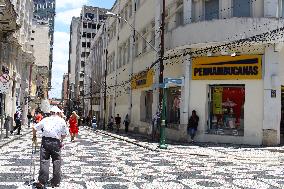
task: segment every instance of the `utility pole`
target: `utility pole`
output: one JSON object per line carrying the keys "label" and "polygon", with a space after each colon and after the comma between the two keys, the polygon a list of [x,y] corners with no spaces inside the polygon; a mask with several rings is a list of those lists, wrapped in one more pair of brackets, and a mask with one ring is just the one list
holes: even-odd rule
{"label": "utility pole", "polygon": [[[167,147],[167,145],[165,143],[165,136],[166,118],[166,89],[163,87],[162,89],[161,86],[160,86],[159,91],[159,105],[161,108],[162,112],[160,111],[161,115],[160,113],[160,141],[159,148],[164,149],[168,148]],[[160,66],[159,64],[160,69],[159,82],[160,85],[163,84],[164,83],[163,79],[164,80],[163,74],[164,68],[163,60],[164,54],[164,38],[165,32],[164,34],[165,26],[165,0],[162,0],[162,6],[161,25],[161,40],[160,59]]]}
{"label": "utility pole", "polygon": [[103,126],[103,130],[107,129],[106,128],[106,100],[107,84],[107,63],[108,65],[107,61],[108,55],[108,51],[106,47],[105,51],[106,57],[105,55],[106,60],[105,61],[105,69],[104,78],[105,76],[104,80],[105,78],[104,85],[104,118],[103,122],[104,120]]}

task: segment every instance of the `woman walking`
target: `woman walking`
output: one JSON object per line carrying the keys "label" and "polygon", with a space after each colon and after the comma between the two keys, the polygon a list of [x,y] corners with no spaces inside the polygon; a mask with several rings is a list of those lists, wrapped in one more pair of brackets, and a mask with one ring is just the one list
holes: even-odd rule
{"label": "woman walking", "polygon": [[79,116],[75,113],[77,112],[73,111],[71,117],[70,115],[69,124],[70,126],[69,130],[71,138],[71,142],[74,142],[75,136],[77,137],[78,135],[78,122]]}

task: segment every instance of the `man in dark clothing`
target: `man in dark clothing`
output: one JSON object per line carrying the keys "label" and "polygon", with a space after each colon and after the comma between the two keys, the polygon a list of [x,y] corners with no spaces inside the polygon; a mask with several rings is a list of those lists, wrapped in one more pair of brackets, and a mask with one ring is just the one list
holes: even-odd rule
{"label": "man in dark clothing", "polygon": [[187,131],[191,138],[191,142],[194,142],[194,138],[197,130],[199,119],[199,117],[197,115],[195,110],[193,110],[192,113],[191,117],[189,119],[188,124]]}
{"label": "man in dark clothing", "polygon": [[13,134],[13,130],[14,132],[17,128],[18,130],[17,135],[20,135],[21,127],[21,123],[22,115],[20,111],[21,110],[17,110],[15,114],[14,115],[14,120],[16,124],[16,127],[11,131],[9,132],[12,134]]}
{"label": "man in dark clothing", "polygon": [[32,117],[31,112],[28,112],[27,119],[28,117],[28,127],[30,127],[31,122],[33,115]]}
{"label": "man in dark clothing", "polygon": [[118,113],[116,118],[115,116],[115,121],[117,129],[117,134],[119,131],[121,122],[121,118]]}

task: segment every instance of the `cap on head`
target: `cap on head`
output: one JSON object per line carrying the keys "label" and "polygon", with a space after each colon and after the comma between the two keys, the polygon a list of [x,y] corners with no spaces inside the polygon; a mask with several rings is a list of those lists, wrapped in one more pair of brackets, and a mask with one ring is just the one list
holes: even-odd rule
{"label": "cap on head", "polygon": [[57,107],[58,106],[53,106],[50,110],[50,112],[59,113],[64,112]]}

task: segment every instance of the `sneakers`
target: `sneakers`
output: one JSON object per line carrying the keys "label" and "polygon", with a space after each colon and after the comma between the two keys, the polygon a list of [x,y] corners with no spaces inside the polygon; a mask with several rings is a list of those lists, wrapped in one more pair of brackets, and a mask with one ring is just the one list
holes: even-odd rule
{"label": "sneakers", "polygon": [[37,183],[33,183],[33,186],[37,189],[45,189],[46,187],[42,184],[39,182],[35,182]]}

